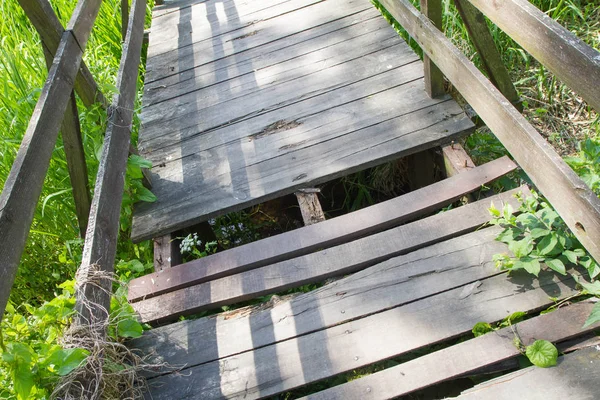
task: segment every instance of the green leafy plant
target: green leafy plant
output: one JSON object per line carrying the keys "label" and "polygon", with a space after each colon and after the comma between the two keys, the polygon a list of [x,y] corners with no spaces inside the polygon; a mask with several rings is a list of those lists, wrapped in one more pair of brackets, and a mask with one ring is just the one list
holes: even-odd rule
{"label": "green leafy plant", "polygon": [[198,237],[198,233],[192,233],[194,234],[189,234],[185,237],[177,239],[181,239],[180,247],[180,251],[184,260],[184,261],[188,261],[199,258],[204,257],[210,254],[214,254],[217,249],[217,242],[213,241],[206,243],[202,247],[202,241]]}
{"label": "green leafy plant", "polygon": [[589,138],[579,143],[579,151],[577,155],[572,157],[565,157],[564,159],[569,165],[597,195],[600,195],[600,142]]}

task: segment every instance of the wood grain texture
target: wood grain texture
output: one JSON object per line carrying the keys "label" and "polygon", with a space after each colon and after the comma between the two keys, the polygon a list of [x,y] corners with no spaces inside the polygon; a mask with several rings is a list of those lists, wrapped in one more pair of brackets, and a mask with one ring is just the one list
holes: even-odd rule
{"label": "wood grain texture", "polygon": [[295,258],[178,290],[131,304],[140,317],[142,322],[151,323],[172,319],[181,315],[194,313],[228,304],[232,304],[310,283],[322,281],[333,276],[338,276],[357,271],[385,260],[462,234],[474,230],[489,220],[488,208],[491,202],[513,201],[511,196],[517,191],[512,191],[488,200],[475,203],[347,243]]}
{"label": "wood grain texture", "polygon": [[[110,309],[110,294],[112,290],[112,281],[106,278],[94,280],[94,276],[99,271],[111,273],[114,268],[117,241],[119,234],[119,224],[121,205],[116,199],[121,199],[123,194],[125,173],[128,156],[134,105],[141,52],[146,5],[146,0],[134,0],[123,50],[116,85],[118,92],[113,99],[112,112],[109,116],[109,120],[97,177],[81,264],[77,272],[76,309],[75,324],[99,324],[104,327],[103,323],[108,317],[106,310]],[[90,307],[86,302],[91,302],[94,306]],[[106,331],[99,334],[105,335]]]}
{"label": "wood grain texture", "polygon": [[[503,245],[494,240],[498,230],[494,228],[471,233],[452,239],[391,259],[287,301],[274,302],[270,307],[248,308],[220,314],[218,316],[184,321],[153,329],[145,333],[143,337],[132,342],[131,346],[155,357],[152,362],[179,365],[195,366],[320,330],[433,295],[441,291],[455,288],[498,273],[487,260],[496,252],[506,251]],[[162,371],[153,371],[149,376],[157,375]],[[198,337],[196,341],[189,341],[188,337]],[[260,332],[271,332],[270,336]]]}
{"label": "wood grain texture", "polygon": [[483,65],[491,81],[500,91],[521,113],[523,109],[520,97],[512,82],[507,69],[504,65],[486,21],[484,15],[467,0],[454,0],[454,3],[462,18],[469,34],[470,38],[478,52]]}
{"label": "wood grain texture", "polygon": [[384,230],[414,219],[444,206],[515,169],[516,165],[505,157],[479,167],[460,176],[441,181],[424,188],[350,214],[325,221],[314,227],[305,227],[278,235],[189,262],[181,267],[134,279],[129,283],[129,301],[136,301],[172,290],[218,278],[306,254],[319,248],[326,248]]}
{"label": "wood grain texture", "polygon": [[[560,157],[552,147],[537,131],[456,47],[406,0],[381,0],[384,6],[420,45],[486,123],[560,215],[579,240],[594,258],[600,259],[600,200]],[[501,13],[512,19],[512,14]],[[501,4],[513,4],[510,0]]]}
{"label": "wood grain texture", "polygon": [[155,272],[163,271],[177,265],[181,264],[181,254],[174,236],[169,234],[164,236],[153,239],[154,244],[154,248],[153,252],[154,256],[154,268]]}
{"label": "wood grain texture", "polygon": [[590,46],[555,21],[526,0],[505,0],[492,2],[485,0],[470,0],[471,3],[526,50],[589,103],[596,111],[600,110],[600,92],[597,88],[600,81],[600,52]]}
{"label": "wood grain texture", "polygon": [[[191,399],[203,398],[254,399],[270,396],[347,371],[400,355],[406,352],[447,340],[470,331],[477,321],[496,321],[515,311],[526,311],[539,309],[553,303],[548,297],[549,293],[562,298],[575,293],[572,279],[552,274],[541,274],[539,281],[518,273],[512,281],[501,275],[477,281],[406,305],[289,340],[194,367],[185,369],[179,373],[158,377],[149,381],[152,399],[182,398]],[[518,284],[527,286],[529,290],[521,290]],[[338,308],[339,313],[344,313],[344,309]]]}
{"label": "wood grain texture", "polygon": [[19,262],[29,231],[35,209],[49,165],[51,156],[54,149],[60,125],[73,89],[73,84],[82,56],[82,51],[70,32],[64,32],[58,50],[20,146],[17,155],[0,196],[0,237],[5,238],[0,244],[0,257],[3,261],[0,267],[0,315],[3,314],[16,273]]}
{"label": "wood grain texture", "polygon": [[102,0],[79,0],[76,5],[71,17],[67,25],[66,30],[71,31],[82,49],[84,49],[92,30],[94,22],[101,6]]}
{"label": "wood grain texture", "polygon": [[322,207],[318,198],[318,193],[321,192],[317,189],[311,189],[314,191],[305,191],[302,189],[295,193],[300,209],[304,224],[306,226],[321,222],[326,220]]}
{"label": "wood grain texture", "polygon": [[451,145],[442,147],[442,150],[447,176],[452,176],[469,171],[476,168],[475,164],[462,146],[457,143],[452,143]]}
{"label": "wood grain texture", "polygon": [[[437,97],[445,94],[444,83],[444,78],[442,73],[425,53],[423,56],[425,91],[432,97]],[[442,4],[441,0],[420,0],[420,10],[439,30],[443,30],[442,23]]]}
{"label": "wood grain texture", "polygon": [[460,396],[455,398],[460,400],[489,399],[508,400],[523,396],[532,400],[561,400],[566,398],[576,400],[592,400],[598,398],[598,377],[600,373],[600,353],[596,347],[576,351],[559,358],[556,366],[551,368],[543,368],[531,367],[505,375],[476,386]]}
{"label": "wood grain texture", "polygon": [[[318,400],[342,400],[385,399],[396,398],[433,385],[474,372],[486,366],[515,358],[522,355],[514,344],[515,332],[525,347],[540,338],[554,343],[561,342],[597,329],[597,326],[582,328],[594,304],[584,302],[559,309],[552,313],[539,316],[489,334],[478,337],[368,376],[308,396],[303,399]],[[514,398],[524,397],[529,399],[531,395],[536,395],[530,388],[520,391],[512,389]],[[478,394],[479,398],[495,399],[500,397],[484,390]],[[498,380],[508,382],[512,374]],[[483,386],[492,386],[491,382]],[[565,381],[560,379],[561,386]],[[596,372],[600,373],[600,365]],[[573,398],[569,396],[559,398]]]}
{"label": "wood grain texture", "polygon": [[[28,18],[38,32],[43,43],[54,57],[55,56],[64,29],[49,2],[42,0],[19,0],[19,3],[25,12]],[[98,87],[90,71],[82,60],[79,72],[75,81],[75,89],[78,94],[85,105],[89,107],[98,102],[104,105],[108,104],[102,93]]]}

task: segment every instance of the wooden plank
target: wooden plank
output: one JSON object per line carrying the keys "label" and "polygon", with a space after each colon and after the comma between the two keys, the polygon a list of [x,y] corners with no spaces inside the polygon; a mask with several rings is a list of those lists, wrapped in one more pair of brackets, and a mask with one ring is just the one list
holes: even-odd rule
{"label": "wooden plank", "polygon": [[597,348],[592,347],[574,352],[559,358],[557,366],[550,368],[543,368],[531,367],[505,375],[476,386],[455,399],[490,399],[505,400],[525,397],[532,400],[558,400],[562,399],[585,400],[598,399],[598,377],[600,373],[600,353]]}
{"label": "wooden plank", "polygon": [[[543,137],[537,131],[456,47],[410,4],[408,0],[382,0],[382,4],[413,37],[417,38],[420,45],[486,123],[560,215],[582,244],[595,259],[600,259],[600,200],[570,168]],[[512,13],[506,10],[502,14],[513,20]],[[581,47],[564,46],[571,49],[581,49]],[[475,1],[476,6],[485,2]],[[501,4],[512,4],[511,0]]]}
{"label": "wooden plank", "polygon": [[[280,138],[286,139],[295,132],[247,141],[240,146],[230,145],[216,148],[183,160],[179,164],[179,169],[168,169],[154,185],[154,191],[159,200],[151,206],[140,205],[136,210],[132,235],[135,240],[157,235],[207,220],[227,212],[235,211],[293,192],[299,188],[318,184],[399,158],[403,156],[442,144],[471,131],[472,126],[460,109],[452,100],[411,113],[382,120],[376,111],[393,112],[397,110],[374,108],[373,115],[367,114],[367,119],[375,120],[373,125],[366,125],[367,121],[352,121],[361,114],[347,113],[343,109],[333,110],[325,116],[332,131],[322,128],[317,131],[322,135],[313,139],[318,142],[311,145],[301,140],[282,145],[270,153],[261,150],[261,144],[274,147]],[[305,131],[316,118],[292,129],[297,133]],[[374,96],[365,100],[373,106],[387,96]],[[364,101],[353,103],[350,108],[360,108]],[[203,170],[203,177],[189,172]],[[174,172],[178,178],[170,179],[165,177]],[[318,163],[319,169],[309,168]]]}
{"label": "wooden plank", "polygon": [[82,48],[83,50],[91,34],[94,22],[99,11],[102,0],[79,0],[76,5],[72,15],[67,25],[66,30],[71,31]]}
{"label": "wooden plank", "polygon": [[0,242],[0,257],[3,261],[0,271],[0,315],[4,311],[33,218],[34,213],[58,134],[59,127],[68,104],[82,54],[81,49],[70,32],[65,32],[37,103],[10,172],[0,196],[0,237],[11,239]]}
{"label": "wooden plank", "polygon": [[[444,78],[442,73],[426,54],[423,55],[425,90],[432,97],[437,97],[445,94],[444,83]],[[439,30],[443,30],[442,23],[442,5],[441,0],[420,0],[420,10]]]}
{"label": "wooden plank", "polygon": [[[48,49],[52,55],[56,54],[60,40],[64,30],[49,2],[42,0],[18,0],[25,13],[39,34],[44,44]],[[108,104],[102,93],[98,87],[91,73],[85,63],[81,62],[80,70],[75,81],[75,89],[78,94],[85,105],[89,107],[98,102],[104,105]]]}
{"label": "wooden plank", "polygon": [[181,254],[174,236],[170,234],[153,239],[154,245],[154,268],[155,272],[163,271],[177,265],[181,264]]}
{"label": "wooden plank", "polygon": [[319,222],[325,221],[326,219],[318,197],[319,189],[312,188],[308,189],[301,189],[295,193],[300,209],[303,220],[305,226],[312,225]]}
{"label": "wooden plank", "polygon": [[462,146],[458,143],[452,143],[451,145],[445,146],[442,149],[444,160],[445,169],[448,176],[452,176],[475,169],[476,167],[474,163]]}
{"label": "wooden plank", "polygon": [[497,49],[490,31],[483,14],[478,10],[467,0],[454,0],[454,3],[461,16],[467,29],[470,38],[478,52],[481,60],[490,80],[511,103],[522,113],[523,109],[520,97],[511,80],[508,71],[504,65],[500,54]]}
{"label": "wooden plank", "polygon": [[596,111],[600,110],[600,91],[596,89],[600,78],[600,53],[566,29],[526,0],[507,0],[499,2],[491,2],[484,0],[470,0],[471,3],[526,50],[564,82],[586,100]]}
{"label": "wooden plank", "polygon": [[122,40],[124,41],[126,38],[128,21],[129,19],[129,0],[121,0],[121,26]]}
{"label": "wooden plank", "polygon": [[[72,92],[60,129],[62,135],[63,143],[73,194],[76,214],[79,226],[80,237],[84,238],[86,233],[88,220],[91,204],[91,198],[89,186],[87,165],[82,140],[79,118],[76,100],[74,92]],[[43,45],[46,65],[49,72],[54,57],[45,45]]]}
{"label": "wooden plank", "polygon": [[[548,295],[564,298],[576,292],[572,287],[573,282],[570,278],[551,274],[540,275],[540,280],[533,281],[524,274],[516,274],[511,282],[503,275],[485,279],[396,308],[343,324],[209,363],[185,369],[179,373],[158,377],[150,381],[152,398],[157,400],[170,398],[205,399],[219,398],[238,399],[256,399],[274,395],[351,370],[447,340],[469,332],[475,323],[482,320],[496,321],[515,311],[534,310],[553,304]],[[518,284],[529,286],[531,290],[522,290]],[[296,314],[296,310],[289,310],[289,318]],[[338,308],[340,314],[346,310]]]}
{"label": "wooden plank", "polygon": [[[144,105],[157,103],[188,92],[246,75],[253,76],[257,73],[264,77],[265,69],[290,60],[325,48],[371,31],[376,27],[384,29],[393,36],[375,8],[369,8],[363,12],[323,24],[280,38],[277,31],[262,31],[246,38],[244,44],[239,51],[232,53],[223,51],[221,56],[213,55],[216,59],[206,57],[210,49],[206,49],[198,54],[191,53],[192,49],[184,48],[179,51],[176,58],[169,60],[166,55],[149,59],[148,66],[153,69],[153,73],[158,79],[145,84]],[[170,71],[171,66],[175,68],[177,75]],[[316,18],[311,14],[306,18]],[[254,40],[249,45],[248,40]]]}
{"label": "wooden plank", "polygon": [[408,170],[408,177],[410,189],[414,190],[433,184],[436,180],[436,172],[435,149],[428,149],[411,155],[406,158]]}
{"label": "wooden plank", "polygon": [[[404,44],[400,43],[398,38],[391,36],[383,30],[375,36],[382,39],[381,43],[373,42],[369,36],[363,36],[337,45],[339,51],[331,52],[328,48],[313,54],[309,54],[298,60],[294,59],[278,67],[290,70],[280,73],[279,80],[267,75],[263,80],[255,73],[240,78],[240,87],[236,88],[236,80],[228,81],[180,96],[145,108],[142,113],[143,131],[140,146],[142,152],[144,147],[156,149],[165,145],[164,137],[176,134],[182,139],[186,139],[185,128],[192,128],[192,132],[196,133],[228,124],[237,123],[268,110],[280,108],[329,91],[408,64],[417,60],[416,55]],[[165,143],[173,143],[173,137]],[[296,63],[300,63],[301,68],[296,68]]]}
{"label": "wooden plank", "polygon": [[[108,317],[107,311],[110,307],[110,294],[112,290],[112,280],[107,278],[99,279],[94,277],[99,271],[111,273],[114,268],[117,240],[119,235],[120,201],[123,195],[125,170],[128,156],[134,105],[141,52],[146,5],[145,0],[134,0],[128,26],[127,36],[124,45],[116,85],[119,91],[114,97],[99,167],[81,264],[77,272],[76,280],[77,286],[75,308],[77,312],[74,324],[88,325],[100,330],[101,338],[105,335],[105,322]],[[92,302],[91,308],[87,302]]]}
{"label": "wooden plank", "polygon": [[[151,323],[174,318],[180,315],[194,313],[228,304],[232,304],[310,283],[322,281],[333,276],[338,276],[357,271],[385,260],[465,233],[477,228],[489,220],[489,201],[472,204],[353,241],[313,253],[280,262],[163,294],[158,296],[131,304],[143,322]],[[494,198],[496,202],[511,201],[512,191]]]}
{"label": "wooden plank", "polygon": [[133,301],[181,288],[189,284],[196,284],[305,254],[319,248],[325,248],[393,227],[440,208],[515,169],[516,165],[505,157],[479,167],[460,176],[448,179],[388,201],[324,222],[312,227],[305,227],[251,243],[187,263],[182,267],[133,279],[129,285],[129,300]]}
{"label": "wooden plank", "polygon": [[[482,367],[518,357],[521,353],[513,342],[517,335],[525,347],[540,338],[556,343],[597,329],[597,323],[595,327],[582,328],[594,304],[585,302],[558,309],[554,312],[533,318],[495,332],[447,348],[344,384],[308,396],[303,399],[317,400],[324,399],[330,400],[339,399],[347,400],[360,399],[387,399],[405,395],[418,390],[476,371]],[[529,399],[532,393],[529,389],[516,393],[512,399],[524,396]],[[485,399],[497,399],[496,395],[485,392]],[[506,376],[499,379],[502,381],[506,380]]]}
{"label": "wooden plank", "polygon": [[[165,362],[170,365],[184,365],[191,367],[296,337],[408,303],[483,279],[499,273],[488,260],[497,252],[504,252],[506,247],[494,240],[498,230],[493,228],[474,232],[424,248],[373,266],[327,285],[319,289],[284,302],[278,302],[266,309],[262,306],[257,310],[250,308],[220,314],[216,317],[188,320],[157,328],[145,333],[143,337],[131,343],[131,347],[139,349],[153,357],[152,362],[158,364]],[[188,342],[187,337],[198,337],[194,342]],[[151,376],[158,375],[161,371],[154,371]],[[260,332],[273,332],[262,336]],[[174,347],[184,351],[173,351]],[[291,319],[290,310],[295,314]]]}

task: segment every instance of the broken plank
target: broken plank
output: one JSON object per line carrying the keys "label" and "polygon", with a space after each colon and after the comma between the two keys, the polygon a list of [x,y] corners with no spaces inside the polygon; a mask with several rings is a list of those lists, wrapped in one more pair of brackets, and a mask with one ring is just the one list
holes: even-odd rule
{"label": "broken plank", "polygon": [[[574,283],[571,278],[550,273],[540,274],[540,280],[533,280],[528,274],[516,273],[510,281],[504,274],[481,280],[475,295],[469,291],[471,284],[451,290],[399,307],[282,342],[194,367],[184,369],[177,373],[158,377],[149,381],[151,397],[157,400],[170,398],[205,399],[221,398],[234,399],[255,399],[274,395],[351,370],[406,353],[430,345],[445,341],[470,332],[475,323],[482,321],[497,321],[516,311],[529,311],[538,310],[554,303],[548,296],[564,298],[577,292],[573,287]],[[524,284],[531,289],[523,291]],[[337,309],[342,314],[345,309]],[[265,335],[272,334],[266,330]]]}
{"label": "broken plank", "polygon": [[132,280],[129,285],[129,301],[136,301],[147,297],[232,274],[305,254],[318,248],[325,248],[348,241],[395,226],[442,207],[515,169],[516,165],[505,157],[479,167],[458,177],[448,179],[388,201],[322,223],[315,227],[306,227],[235,248],[187,263],[181,268],[148,275]]}
{"label": "broken plank", "polygon": [[[518,357],[522,354],[513,342],[517,336],[525,347],[542,338],[551,342],[561,342],[597,329],[597,326],[582,328],[594,304],[586,302],[561,308],[551,313],[539,316],[511,326],[418,358],[330,389],[307,396],[306,400],[331,400],[388,399],[406,395],[415,391],[474,372],[483,367]],[[486,399],[498,399],[495,395],[487,394]],[[528,391],[521,391],[520,395],[529,398]]]}
{"label": "broken plank", "polygon": [[[185,365],[190,367],[279,342],[405,304],[500,273],[490,260],[494,254],[506,251],[506,246],[494,240],[499,231],[494,227],[463,235],[383,262],[285,302],[276,303],[272,308],[255,310],[251,307],[200,319],[184,321],[154,329],[145,333],[143,337],[132,342],[130,347],[139,349],[153,357],[152,364]],[[194,342],[187,341],[187,337],[198,337]],[[272,335],[260,335],[259,332],[272,332]],[[150,376],[159,374],[163,371],[154,371]],[[176,348],[183,351],[172,351]]]}
{"label": "broken plank", "polygon": [[305,226],[311,225],[320,222],[325,221],[325,216],[318,197],[319,190],[314,188],[310,189],[301,189],[295,193],[300,209],[303,220]]}
{"label": "broken plank", "polygon": [[444,160],[444,164],[447,176],[451,176],[468,171],[476,167],[470,156],[460,144],[456,143],[452,143],[451,145],[445,146],[442,149]]}
{"label": "broken plank", "polygon": [[465,206],[344,244],[281,262],[174,291],[132,304],[142,322],[151,323],[175,318],[180,315],[196,313],[205,310],[243,301],[295,287],[360,270],[385,260],[459,235],[473,230],[490,220],[488,209],[492,202],[515,202],[512,196],[521,189],[517,189],[488,200]]}
{"label": "broken plank", "polygon": [[505,375],[476,386],[455,399],[468,400],[481,399],[512,400],[516,398],[526,398],[530,400],[594,400],[598,398],[598,376],[600,376],[600,352],[597,348],[591,347],[568,354],[559,358],[556,366],[549,368],[539,368],[534,366]]}

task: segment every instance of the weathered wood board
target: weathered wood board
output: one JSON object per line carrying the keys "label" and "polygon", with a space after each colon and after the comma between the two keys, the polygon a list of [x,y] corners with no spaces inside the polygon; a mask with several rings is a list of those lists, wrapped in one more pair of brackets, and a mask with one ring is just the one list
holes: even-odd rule
{"label": "weathered wood board", "polygon": [[470,132],[473,126],[453,100],[447,97],[431,99],[424,90],[422,65],[418,58],[368,2],[353,0],[271,0],[264,2],[183,2],[180,11],[170,5],[155,12],[150,40],[147,84],[139,143],[141,155],[153,161],[153,190],[159,201],[136,207],[132,236],[136,241],[158,236],[307,187],[450,141],[453,137]]}
{"label": "weathered wood board", "polygon": [[[171,399],[175,398],[198,399],[226,398],[231,399],[255,399],[273,395],[350,370],[392,357],[469,332],[475,323],[482,321],[496,321],[515,311],[535,310],[553,303],[548,296],[564,297],[575,293],[571,279],[544,272],[538,281],[522,274],[516,274],[510,281],[504,274],[484,279],[399,307],[292,339],[183,370],[179,373],[157,377],[149,382],[151,389],[150,394],[153,399]],[[266,330],[250,336],[252,341],[260,335],[274,335],[272,331]],[[290,310],[290,318],[298,315],[296,310]],[[347,311],[339,306],[336,311],[343,314]],[[530,290],[521,290],[526,285]],[[431,262],[439,261],[443,264],[443,258]],[[361,302],[359,296],[354,301]]]}
{"label": "weathered wood board", "polygon": [[143,322],[150,323],[170,319],[174,319],[180,315],[190,314],[228,304],[232,304],[276,292],[356,271],[398,255],[406,253],[459,235],[473,230],[485,224],[490,219],[488,209],[491,203],[512,202],[515,209],[514,190],[498,196],[442,213],[344,244],[292,259],[181,289],[131,304]]}
{"label": "weathered wood board", "polygon": [[598,378],[600,374],[600,352],[595,346],[577,351],[559,358],[557,366],[550,368],[541,368],[531,367],[495,379],[475,387],[457,398],[463,400],[485,399],[506,400],[520,398],[526,398],[530,400],[594,400],[599,398],[600,392],[598,385]]}
{"label": "weathered wood board", "polygon": [[[450,347],[368,376],[310,395],[305,399],[316,400],[337,400],[385,399],[394,398],[476,371],[483,367],[522,355],[514,343],[514,339],[517,335],[525,347],[540,338],[554,343],[564,341],[570,338],[597,329],[596,324],[583,329],[582,327],[594,304],[584,302],[524,321],[515,325]],[[521,391],[513,390],[513,398],[535,398],[535,393],[529,388],[520,386]],[[485,390],[474,396],[463,396],[467,398],[496,399],[500,397]],[[499,382],[509,381],[513,374],[498,379]],[[600,375],[600,364],[596,372]],[[565,396],[559,398],[564,399],[573,397]],[[491,382],[483,386],[490,386]],[[546,399],[550,397],[539,397]]]}
{"label": "weathered wood board", "polygon": [[463,174],[459,177],[450,178],[391,200],[322,223],[317,227],[306,227],[267,238],[206,257],[191,261],[180,267],[158,272],[164,268],[157,268],[156,272],[130,281],[128,288],[128,299],[133,302],[174,290],[241,272],[309,253],[318,249],[323,249],[388,229],[415,219],[454,202],[463,195],[476,190],[503,175],[515,169],[516,165],[505,156]]}

